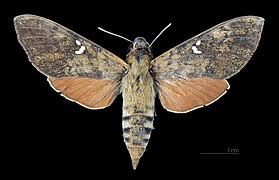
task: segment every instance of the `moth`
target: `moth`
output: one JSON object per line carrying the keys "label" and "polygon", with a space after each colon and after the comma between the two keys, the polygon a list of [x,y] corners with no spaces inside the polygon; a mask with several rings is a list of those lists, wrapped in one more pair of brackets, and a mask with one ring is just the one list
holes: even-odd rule
{"label": "moth", "polygon": [[245,16],[232,19],[217,25],[190,39],[185,41],[157,57],[153,58],[150,44],[142,37],[138,37],[132,42],[132,47],[126,57],[125,61],[102,47],[59,24],[45,18],[33,15],[21,15],[14,18],[14,24],[18,40],[27,54],[30,61],[37,70],[46,76],[51,86],[64,97],[90,109],[98,109],[110,106],[116,97],[121,93],[123,98],[123,110],[122,121],[124,142],[130,154],[133,169],[136,169],[140,159],[144,153],[152,131],[155,112],[155,97],[158,96],[163,107],[170,112],[184,113],[210,104],[225,94],[229,86],[227,79],[239,72],[247,63],[258,46],[264,23],[264,19],[256,16]]}

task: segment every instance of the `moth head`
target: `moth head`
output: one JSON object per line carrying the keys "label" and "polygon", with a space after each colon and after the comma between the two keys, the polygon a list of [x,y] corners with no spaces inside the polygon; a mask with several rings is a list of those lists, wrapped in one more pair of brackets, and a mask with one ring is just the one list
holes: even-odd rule
{"label": "moth head", "polygon": [[138,49],[142,49],[145,50],[150,51],[150,46],[148,42],[142,37],[138,37],[134,40],[133,45],[133,49],[140,50]]}

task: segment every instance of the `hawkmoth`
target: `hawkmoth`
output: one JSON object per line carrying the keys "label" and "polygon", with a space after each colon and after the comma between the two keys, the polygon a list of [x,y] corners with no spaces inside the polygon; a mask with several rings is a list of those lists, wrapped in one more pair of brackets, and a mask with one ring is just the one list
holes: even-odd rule
{"label": "hawkmoth", "polygon": [[133,168],[136,169],[138,163],[146,148],[152,131],[155,112],[155,97],[158,96],[163,107],[170,112],[184,113],[209,104],[213,102],[223,95],[229,87],[227,79],[239,72],[247,63],[258,46],[264,23],[264,19],[256,16],[245,16],[232,19],[217,25],[190,39],[185,41],[157,57],[153,58],[150,45],[143,37],[136,37],[125,61],[102,47],[55,22],[35,15],[21,15],[14,18],[14,24],[18,40],[27,54],[30,61],[36,69],[46,76],[51,86],[62,95],[68,99],[90,109],[100,109],[111,105],[115,98],[121,93],[123,98],[123,114],[122,121],[124,141],[130,154]]}

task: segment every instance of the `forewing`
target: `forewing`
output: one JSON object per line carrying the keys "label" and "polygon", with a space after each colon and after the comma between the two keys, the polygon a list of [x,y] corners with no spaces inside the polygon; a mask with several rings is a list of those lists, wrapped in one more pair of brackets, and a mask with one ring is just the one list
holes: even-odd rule
{"label": "forewing", "polygon": [[95,109],[104,108],[110,105],[119,93],[120,87],[120,81],[88,78],[48,78],[48,80],[51,85],[56,91],[61,92],[63,96],[70,100],[78,103],[81,105],[91,109]]}
{"label": "forewing", "polygon": [[192,78],[207,77],[219,79],[226,79],[237,73],[248,61],[258,46],[264,22],[264,18],[253,16],[244,16],[227,21],[220,24],[188,40],[164,53],[153,60],[150,65],[150,70],[155,79],[180,78]]}
{"label": "forewing", "polygon": [[176,112],[183,113],[209,104],[215,101],[224,94],[229,87],[229,85],[225,79],[229,78],[241,70],[249,60],[256,49],[260,39],[264,22],[263,18],[252,16],[245,16],[226,21],[194,37],[171,49],[153,60],[150,66],[150,71],[155,79],[160,100],[164,108],[172,112]]}
{"label": "forewing", "polygon": [[159,96],[161,103],[165,109],[172,112],[181,113],[185,113],[195,109],[212,103],[224,94],[229,87],[229,85],[226,80],[207,78],[190,78],[186,79],[173,79],[159,80],[157,84],[158,84]]}
{"label": "forewing", "polygon": [[22,15],[15,17],[14,21],[15,29],[20,43],[26,52],[31,63],[41,72],[48,77],[48,80],[53,88],[65,97],[82,105],[88,108],[94,109],[106,107],[110,105],[120,92],[120,84],[122,76],[128,71],[128,65],[118,57],[103,48],[68,29],[54,22],[44,18],[32,15]]}
{"label": "forewing", "polygon": [[77,77],[101,79],[120,79],[128,69],[127,64],[122,60],[100,46],[92,42],[72,31],[50,20],[38,16],[30,15],[21,15],[14,18],[14,23],[18,39],[20,43],[26,52],[31,63],[41,72],[47,76],[54,77]]}

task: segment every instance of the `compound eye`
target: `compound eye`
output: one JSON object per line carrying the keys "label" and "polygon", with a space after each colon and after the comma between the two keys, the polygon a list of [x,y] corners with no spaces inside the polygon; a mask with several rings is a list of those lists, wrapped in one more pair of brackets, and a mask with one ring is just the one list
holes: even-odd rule
{"label": "compound eye", "polygon": [[128,47],[127,53],[129,53],[133,48],[133,44],[130,44]]}

